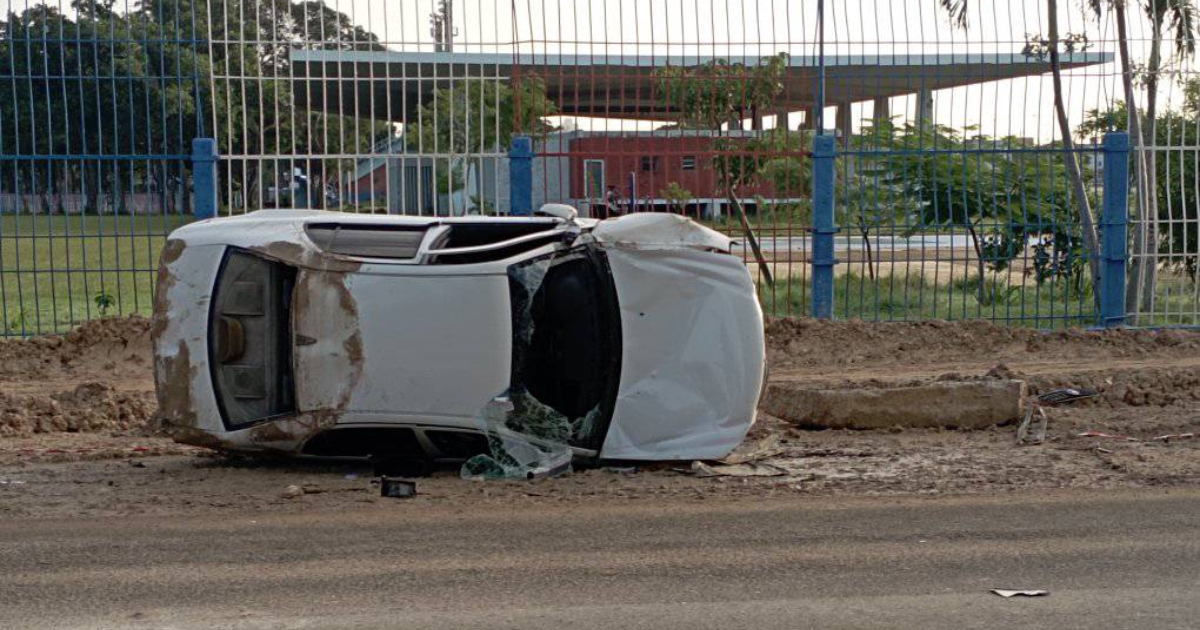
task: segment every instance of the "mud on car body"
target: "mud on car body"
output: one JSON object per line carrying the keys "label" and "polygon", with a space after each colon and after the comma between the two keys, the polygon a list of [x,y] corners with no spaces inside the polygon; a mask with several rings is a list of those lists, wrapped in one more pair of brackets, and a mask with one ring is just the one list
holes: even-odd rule
{"label": "mud on car body", "polygon": [[626,460],[663,460],[722,457],[735,447],[752,424],[765,370],[762,318],[749,272],[731,252],[731,239],[679,216],[645,213],[602,221],[576,218],[569,207],[544,207],[546,216],[520,218],[375,216],[313,211],[272,210],[197,222],[172,232],[162,253],[155,304],[154,341],[157,390],[162,418],[178,441],[227,450],[325,456],[418,457],[456,462],[488,450],[489,413],[499,399],[522,413],[506,415],[507,429],[567,443],[575,455]]}

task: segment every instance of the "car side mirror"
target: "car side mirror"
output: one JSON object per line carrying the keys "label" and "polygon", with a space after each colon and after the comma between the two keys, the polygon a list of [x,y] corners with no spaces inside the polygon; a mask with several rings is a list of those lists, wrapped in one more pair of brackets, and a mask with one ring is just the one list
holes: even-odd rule
{"label": "car side mirror", "polygon": [[578,212],[574,207],[564,204],[544,204],[538,209],[537,214],[554,217],[569,223],[574,221],[578,216]]}

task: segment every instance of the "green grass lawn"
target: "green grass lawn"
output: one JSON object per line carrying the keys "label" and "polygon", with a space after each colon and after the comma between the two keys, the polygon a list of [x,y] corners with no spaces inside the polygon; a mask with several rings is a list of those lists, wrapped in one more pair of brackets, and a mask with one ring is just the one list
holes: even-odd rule
{"label": "green grass lawn", "polygon": [[[948,283],[935,283],[917,273],[910,275],[881,275],[874,281],[852,273],[839,274],[835,280],[834,315],[836,319],[859,319],[868,321],[981,320],[1046,329],[1096,326],[1098,321],[1091,291],[1073,290],[1062,283],[1048,282],[1040,286],[1030,280],[1027,285],[1010,286],[1001,282],[993,283],[981,294],[977,275]],[[1142,326],[1200,326],[1195,280],[1160,275],[1155,314],[1128,323]],[[760,282],[759,289],[764,312],[774,317],[805,316],[810,313],[811,284],[808,278],[791,277],[777,281],[773,290]]]}
{"label": "green grass lawn", "polygon": [[159,251],[168,232],[192,219],[178,216],[22,216],[2,215],[0,219],[0,335],[24,335],[60,332],[89,319],[105,316],[150,313],[155,273]]}
{"label": "green grass lawn", "polygon": [[[60,332],[94,317],[150,313],[158,254],[168,232],[190,221],[189,217],[136,216],[132,217],[0,216],[0,335],[27,335]],[[984,319],[1043,328],[1096,325],[1091,294],[1069,291],[1060,284],[1009,286],[994,287],[981,303],[978,279],[962,279],[947,283],[935,283],[917,273],[884,275],[873,281],[851,272],[836,276],[835,318],[877,321],[896,321]],[[1159,282],[1158,315],[1135,322],[1141,326],[1199,325],[1196,282],[1190,278],[1162,275]],[[773,290],[759,286],[764,312],[774,316],[804,316],[810,312],[811,287],[807,278],[793,277],[779,280]]]}

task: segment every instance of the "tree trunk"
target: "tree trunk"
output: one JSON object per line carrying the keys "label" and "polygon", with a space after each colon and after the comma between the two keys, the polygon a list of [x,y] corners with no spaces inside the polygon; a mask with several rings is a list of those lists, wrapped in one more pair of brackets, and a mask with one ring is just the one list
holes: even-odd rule
{"label": "tree trunk", "polygon": [[986,298],[986,293],[987,288],[986,284],[984,256],[979,238],[974,224],[968,221],[966,226],[977,258],[977,266],[979,281],[979,290],[977,298],[981,305],[988,305],[992,302]]}
{"label": "tree trunk", "polygon": [[1063,157],[1072,188],[1080,218],[1082,236],[1087,253],[1089,268],[1093,286],[1093,295],[1096,308],[1100,307],[1100,268],[1099,261],[1100,253],[1097,234],[1072,138],[1072,132],[1065,108],[1064,96],[1061,73],[1061,57],[1059,51],[1059,37],[1057,8],[1058,4],[1057,0],[1047,0],[1050,47],[1050,59],[1052,68],[1054,95],[1054,103],[1061,135],[1064,146]]}
{"label": "tree trunk", "polygon": [[1156,196],[1155,191],[1147,185],[1147,159],[1140,115],[1136,102],[1129,45],[1127,16],[1123,0],[1114,3],[1117,23],[1119,54],[1122,71],[1122,81],[1128,116],[1128,131],[1134,146],[1135,168],[1135,192],[1136,198],[1135,215],[1138,227],[1134,230],[1129,286],[1126,296],[1126,310],[1131,324],[1135,324],[1143,286],[1154,283],[1147,276],[1148,270],[1152,271],[1155,267],[1153,259],[1148,261],[1147,230],[1151,215],[1150,198]]}
{"label": "tree trunk", "polygon": [[737,198],[734,190],[730,187],[727,191],[727,198],[737,213],[748,242],[754,255],[760,270],[761,275],[765,278],[769,287],[774,287],[774,281],[771,272],[763,255],[758,241],[749,223],[743,207]]}
{"label": "tree trunk", "polygon": [[[1142,311],[1152,311],[1154,306],[1157,278],[1158,227],[1157,170],[1157,157],[1155,148],[1150,148],[1147,153],[1146,162],[1147,205],[1148,211],[1145,223],[1144,251],[1146,260],[1140,295],[1140,305]],[[1157,146],[1157,90],[1159,82],[1158,74],[1161,68],[1162,31],[1166,9],[1163,0],[1158,0],[1152,19],[1152,39],[1146,86],[1147,96],[1145,141],[1152,147]]]}
{"label": "tree trunk", "polygon": [[869,230],[860,227],[860,233],[864,246],[869,276],[870,281],[876,281],[876,273],[873,252],[869,236]]}

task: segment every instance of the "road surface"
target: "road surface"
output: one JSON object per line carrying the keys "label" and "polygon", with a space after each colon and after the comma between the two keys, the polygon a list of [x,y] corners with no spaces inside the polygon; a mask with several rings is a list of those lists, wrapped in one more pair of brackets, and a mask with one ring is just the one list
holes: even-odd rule
{"label": "road surface", "polygon": [[[1195,629],[1200,621],[1200,489],[945,498],[778,499],[752,501],[602,502],[520,510],[474,510],[460,502],[417,509],[401,500],[340,512],[176,518],[11,519],[0,526],[0,626],[7,628],[539,628],[696,629],[713,628],[919,628],[923,630],[983,628]],[[1005,600],[987,592],[994,587],[1049,589],[1049,598]]]}

